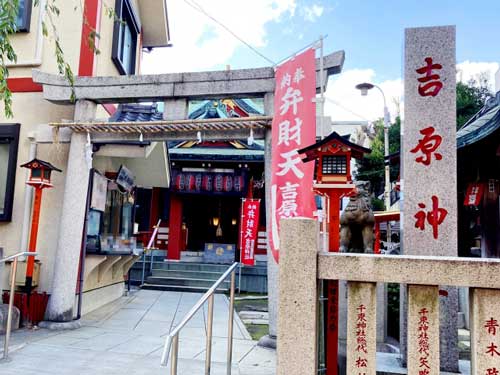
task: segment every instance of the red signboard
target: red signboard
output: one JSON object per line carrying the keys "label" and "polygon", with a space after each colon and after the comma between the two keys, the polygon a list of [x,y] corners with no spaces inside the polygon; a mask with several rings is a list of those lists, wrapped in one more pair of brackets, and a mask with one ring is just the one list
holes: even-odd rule
{"label": "red signboard", "polygon": [[275,76],[276,86],[275,90],[274,117],[272,127],[272,169],[271,192],[271,233],[269,233],[270,247],[274,258],[278,263],[280,246],[279,235],[279,222],[281,218],[302,217],[312,218],[314,209],[314,196],[312,190],[314,163],[303,163],[296,150],[315,143],[316,134],[315,119],[316,113],[315,102],[316,90],[315,53],[314,49],[309,49],[278,67]]}
{"label": "red signboard", "polygon": [[480,183],[470,183],[467,189],[465,198],[464,203],[465,206],[478,206],[481,202],[484,191],[484,184]]}
{"label": "red signboard", "polygon": [[255,262],[254,252],[256,247],[259,222],[260,203],[260,199],[242,199],[242,209],[240,233],[240,238],[239,240],[241,252],[240,261],[245,265],[253,266]]}

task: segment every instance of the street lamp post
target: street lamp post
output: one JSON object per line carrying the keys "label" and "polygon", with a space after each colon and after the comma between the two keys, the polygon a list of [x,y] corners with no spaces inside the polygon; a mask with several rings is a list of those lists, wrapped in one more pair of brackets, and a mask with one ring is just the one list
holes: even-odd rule
{"label": "street lamp post", "polygon": [[383,91],[379,86],[369,83],[361,83],[355,86],[360,90],[362,96],[366,96],[369,90],[376,88],[379,90],[382,95],[383,99],[384,107],[384,154],[385,176],[384,198],[384,202],[386,211],[388,211],[391,205],[390,202],[390,176],[389,161],[386,159],[389,154],[389,136],[390,118],[390,114],[387,107],[385,95]]}

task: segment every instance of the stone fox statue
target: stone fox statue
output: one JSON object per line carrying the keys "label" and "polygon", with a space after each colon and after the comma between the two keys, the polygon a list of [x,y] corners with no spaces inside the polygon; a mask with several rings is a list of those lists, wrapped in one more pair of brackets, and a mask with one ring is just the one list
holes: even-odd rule
{"label": "stone fox statue", "polygon": [[340,219],[340,252],[373,253],[374,236],[373,232],[375,220],[371,207],[370,196],[370,182],[366,181],[356,181],[356,192],[349,198],[349,202],[343,212]]}

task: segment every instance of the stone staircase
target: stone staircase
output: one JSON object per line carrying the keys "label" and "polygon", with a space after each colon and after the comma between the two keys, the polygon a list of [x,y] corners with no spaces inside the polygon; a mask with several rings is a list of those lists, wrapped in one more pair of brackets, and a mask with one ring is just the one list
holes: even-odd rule
{"label": "stone staircase", "polygon": [[[169,291],[192,292],[204,292],[209,289],[222,274],[228,269],[229,265],[209,264],[198,262],[192,262],[186,263],[182,262],[154,261],[153,266],[152,275],[147,277],[142,289]],[[221,284],[217,291],[219,293],[224,293],[228,291],[230,287],[230,280],[228,279]]]}

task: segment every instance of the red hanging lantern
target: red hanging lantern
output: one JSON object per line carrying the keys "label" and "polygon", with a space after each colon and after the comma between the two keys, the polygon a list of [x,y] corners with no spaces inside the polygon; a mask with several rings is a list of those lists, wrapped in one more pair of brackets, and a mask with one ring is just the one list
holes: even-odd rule
{"label": "red hanging lantern", "polygon": [[217,174],[215,177],[214,182],[214,191],[219,192],[221,192],[223,189],[223,184],[224,182],[223,177],[221,174]]}
{"label": "red hanging lantern", "polygon": [[175,183],[175,187],[177,191],[183,191],[185,188],[185,175],[181,173],[179,173],[176,177]]}
{"label": "red hanging lantern", "polygon": [[228,192],[232,191],[233,187],[233,180],[232,176],[229,175],[224,177],[224,191]]}
{"label": "red hanging lantern", "polygon": [[206,174],[208,175],[203,176],[202,186],[203,190],[208,191],[212,191],[213,179],[212,175]]}

